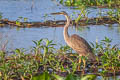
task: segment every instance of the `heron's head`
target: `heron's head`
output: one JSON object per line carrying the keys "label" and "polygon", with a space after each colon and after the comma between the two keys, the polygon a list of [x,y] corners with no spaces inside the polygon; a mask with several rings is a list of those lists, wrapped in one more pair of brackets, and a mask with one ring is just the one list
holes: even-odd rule
{"label": "heron's head", "polygon": [[51,13],[53,15],[66,15],[68,14],[64,11],[61,12]]}

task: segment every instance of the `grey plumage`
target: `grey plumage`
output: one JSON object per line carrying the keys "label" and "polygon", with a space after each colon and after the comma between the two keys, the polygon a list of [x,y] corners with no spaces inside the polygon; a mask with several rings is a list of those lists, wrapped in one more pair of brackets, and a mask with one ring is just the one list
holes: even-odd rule
{"label": "grey plumage", "polygon": [[95,60],[95,55],[94,55],[90,46],[87,41],[83,38],[75,34],[74,34],[70,36],[69,37],[68,30],[69,25],[70,27],[70,22],[71,20],[67,13],[63,11],[62,12],[54,13],[51,14],[56,15],[64,15],[66,17],[67,21],[67,23],[65,24],[63,33],[65,42],[69,45],[67,46],[69,46],[79,54],[79,56],[86,56],[89,58],[87,59],[94,60]]}

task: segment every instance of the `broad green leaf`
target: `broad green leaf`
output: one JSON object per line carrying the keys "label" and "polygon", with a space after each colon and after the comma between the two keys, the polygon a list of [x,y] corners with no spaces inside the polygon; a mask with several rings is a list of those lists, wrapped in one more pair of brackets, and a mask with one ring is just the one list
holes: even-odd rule
{"label": "broad green leaf", "polygon": [[51,75],[47,73],[49,72],[44,72],[44,73],[37,76],[33,76],[32,80],[51,80],[50,76]]}
{"label": "broad green leaf", "polygon": [[57,80],[65,80],[64,77],[58,76],[60,75],[53,74],[52,77],[53,75],[56,79]]}
{"label": "broad green leaf", "polygon": [[67,76],[65,80],[77,80],[75,76],[71,74],[67,75]]}
{"label": "broad green leaf", "polygon": [[96,79],[96,75],[92,75],[91,73],[91,75],[89,74],[80,79],[83,80],[95,80]]}
{"label": "broad green leaf", "polygon": [[20,53],[21,52],[20,49],[15,49],[16,54],[17,53]]}
{"label": "broad green leaf", "polygon": [[35,41],[32,42],[37,46],[37,42]]}

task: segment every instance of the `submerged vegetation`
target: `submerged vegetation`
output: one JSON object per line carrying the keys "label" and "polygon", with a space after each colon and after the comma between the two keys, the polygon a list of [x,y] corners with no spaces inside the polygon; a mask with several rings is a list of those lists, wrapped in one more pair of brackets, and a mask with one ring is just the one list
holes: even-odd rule
{"label": "submerged vegetation", "polygon": [[[33,41],[35,45],[28,53],[24,48],[19,49],[15,49],[11,54],[5,51],[0,50],[0,79],[8,80],[12,79],[13,80],[19,79],[24,80],[32,79],[30,80],[36,80],[40,79],[45,80],[85,80],[88,80],[86,79],[93,80],[98,76],[100,76],[105,79],[107,75],[108,76],[113,76],[114,80],[117,77],[115,76],[120,75],[120,50],[116,45],[114,46],[111,45],[111,40],[106,37],[104,37],[106,38],[99,43],[97,41],[95,44],[91,43],[93,50],[96,56],[96,62],[92,62],[85,58],[86,60],[86,65],[87,65],[84,70],[83,66],[84,67],[82,64],[84,63],[78,63],[78,58],[79,58],[78,54],[74,53],[72,53],[72,49],[70,47],[66,46],[62,46],[58,49],[55,49],[55,46],[57,46],[57,44],[54,44],[52,40],[51,41],[47,39],[43,39],[35,41]],[[79,71],[78,72],[77,68],[79,65],[81,70]],[[9,56],[7,55],[8,53],[9,55]]]}

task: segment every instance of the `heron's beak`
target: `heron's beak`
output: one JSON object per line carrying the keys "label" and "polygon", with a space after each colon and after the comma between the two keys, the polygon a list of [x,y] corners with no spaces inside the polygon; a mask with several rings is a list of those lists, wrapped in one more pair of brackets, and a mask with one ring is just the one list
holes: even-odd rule
{"label": "heron's beak", "polygon": [[59,12],[55,13],[51,13],[51,15],[60,15],[61,13],[62,12]]}

